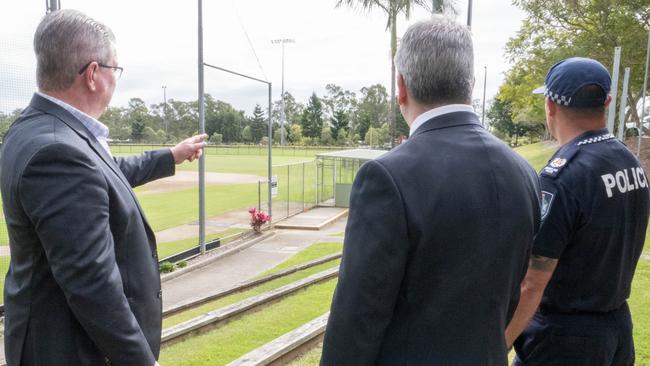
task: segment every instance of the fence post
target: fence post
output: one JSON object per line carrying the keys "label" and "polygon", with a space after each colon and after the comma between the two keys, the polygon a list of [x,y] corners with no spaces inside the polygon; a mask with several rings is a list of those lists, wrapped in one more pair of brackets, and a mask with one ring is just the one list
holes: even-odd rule
{"label": "fence post", "polygon": [[258,180],[258,211],[261,211],[261,181]]}
{"label": "fence post", "polygon": [[287,165],[287,217],[289,217],[290,211],[290,169],[290,165]]}

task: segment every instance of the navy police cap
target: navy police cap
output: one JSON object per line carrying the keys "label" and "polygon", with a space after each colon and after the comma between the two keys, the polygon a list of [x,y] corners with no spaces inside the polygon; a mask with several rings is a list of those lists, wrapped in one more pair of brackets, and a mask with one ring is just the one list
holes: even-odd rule
{"label": "navy police cap", "polygon": [[[595,107],[604,105],[610,91],[611,79],[609,72],[602,64],[595,60],[587,58],[575,57],[560,61],[549,69],[545,79],[545,85],[534,90],[533,93],[538,94],[543,94],[557,104],[569,107]],[[596,85],[602,88],[603,92],[602,97],[594,98],[584,98],[576,97],[575,94],[582,88],[590,85]]]}

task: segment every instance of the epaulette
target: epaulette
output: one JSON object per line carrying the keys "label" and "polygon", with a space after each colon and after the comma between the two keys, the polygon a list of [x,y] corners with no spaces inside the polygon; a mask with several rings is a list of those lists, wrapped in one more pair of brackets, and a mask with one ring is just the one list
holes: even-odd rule
{"label": "epaulette", "polygon": [[540,173],[540,175],[547,176],[552,178],[556,178],[560,174],[563,169],[570,161],[576,154],[579,150],[578,144],[571,144],[569,145],[559,151],[549,160],[547,164]]}

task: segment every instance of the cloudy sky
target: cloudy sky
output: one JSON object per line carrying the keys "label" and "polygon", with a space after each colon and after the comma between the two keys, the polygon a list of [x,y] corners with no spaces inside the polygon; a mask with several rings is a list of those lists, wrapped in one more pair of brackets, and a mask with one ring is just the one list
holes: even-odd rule
{"label": "cloudy sky", "polygon": [[[285,47],[285,89],[304,102],[313,91],[323,96],[326,84],[333,83],[357,92],[361,87],[379,83],[390,86],[389,34],[386,30],[386,18],[380,10],[368,11],[335,6],[336,0],[204,0],[204,62],[273,82],[273,99],[279,99],[281,83],[281,46],[272,44],[271,39],[293,38],[296,42]],[[167,87],[167,99],[197,100],[197,1],[145,0],[61,0],[61,7],[78,9],[111,26],[117,38],[119,63],[125,70],[112,101],[113,106],[124,106],[130,98],[140,97],[150,104],[163,102],[163,84]],[[34,59],[31,47],[33,33],[45,10],[45,0],[2,0],[0,7],[0,112],[23,107],[35,89],[34,72]],[[487,65],[487,100],[495,95],[509,65],[503,55],[505,43],[521,25],[523,14],[507,0],[474,1],[472,30],[475,44],[475,65],[476,75],[475,98],[483,99],[483,69]],[[267,90],[265,85],[206,68],[204,89],[215,97],[250,113],[256,103],[267,105]],[[399,19],[398,35],[402,35],[408,25],[429,15],[424,9],[417,9],[409,20]],[[459,22],[466,22],[467,1],[457,0]]]}

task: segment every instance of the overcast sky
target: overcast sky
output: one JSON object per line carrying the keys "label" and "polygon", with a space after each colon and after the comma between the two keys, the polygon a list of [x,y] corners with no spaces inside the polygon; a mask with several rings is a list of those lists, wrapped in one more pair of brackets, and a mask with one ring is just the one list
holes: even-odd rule
{"label": "overcast sky", "polygon": [[[273,38],[294,38],[296,42],[285,47],[285,89],[304,102],[313,91],[322,97],[329,82],[358,93],[361,87],[381,83],[390,91],[390,39],[385,16],[379,9],[370,12],[346,7],[335,8],[336,0],[204,0],[204,62],[273,82],[273,100],[279,99],[281,87],[281,45],[270,44]],[[167,85],[167,99],[197,100],[197,1],[145,0],[61,0],[61,7],[81,10],[112,28],[116,36],[120,64],[125,69],[112,101],[112,106],[125,106],[130,98],[143,98],[147,104],[160,103],[163,99],[162,85]],[[35,89],[34,73],[35,63],[31,45],[34,30],[45,11],[45,0],[2,0],[0,7],[0,112],[24,107]],[[472,33],[474,39],[476,80],[474,98],[483,99],[483,68],[487,65],[487,100],[491,99],[496,93],[509,66],[503,55],[505,43],[521,26],[523,14],[507,0],[474,1]],[[256,102],[266,107],[267,90],[265,85],[225,74],[220,71],[205,69],[205,92],[250,114]],[[424,9],[417,9],[408,20],[402,18],[398,22],[398,36],[402,35],[409,24],[430,16]],[[466,23],[467,1],[458,0],[459,22]]]}

